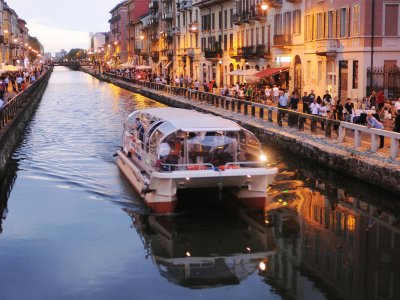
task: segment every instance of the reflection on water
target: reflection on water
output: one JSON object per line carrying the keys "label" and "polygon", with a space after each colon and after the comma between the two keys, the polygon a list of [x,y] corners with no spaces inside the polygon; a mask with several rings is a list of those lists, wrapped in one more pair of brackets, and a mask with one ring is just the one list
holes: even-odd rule
{"label": "reflection on water", "polygon": [[[7,177],[0,180],[0,210],[2,234],[0,238],[1,290],[7,299],[134,299],[179,299],[268,299],[273,298],[298,299],[400,299],[400,253],[400,225],[398,197],[356,180],[316,166],[293,155],[284,153],[270,146],[265,149],[272,165],[279,167],[279,173],[269,191],[269,201],[263,212],[237,207],[225,194],[221,202],[217,195],[184,194],[187,204],[179,215],[169,217],[152,215],[119,172],[112,155],[120,145],[123,119],[134,109],[161,105],[151,100],[96,80],[88,75],[59,68],[54,73],[38,110],[30,123],[9,167]],[[190,202],[208,203],[195,207]],[[130,230],[129,223],[137,232]],[[144,245],[145,255],[140,251]]]}
{"label": "reflection on water", "polygon": [[275,251],[275,245],[271,229],[265,224],[263,212],[239,210],[235,213],[226,211],[211,211],[191,212],[177,217],[153,216],[155,215],[145,216],[127,211],[132,218],[133,225],[138,233],[142,236],[144,245],[149,255],[151,255],[161,275],[169,281],[182,286],[193,288],[208,288],[223,285],[236,285],[258,270],[261,264],[264,269],[270,257]]}

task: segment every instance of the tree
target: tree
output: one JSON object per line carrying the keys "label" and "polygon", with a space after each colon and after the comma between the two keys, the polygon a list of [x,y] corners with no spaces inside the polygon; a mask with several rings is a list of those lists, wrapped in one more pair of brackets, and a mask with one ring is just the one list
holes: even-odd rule
{"label": "tree", "polygon": [[83,49],[78,48],[74,48],[70,50],[66,57],[69,61],[73,60],[82,59],[86,58],[86,51]]}
{"label": "tree", "polygon": [[[38,53],[39,53],[41,52],[42,46],[38,38],[34,37],[29,35],[28,37],[28,41],[29,45],[31,48],[29,52],[29,58],[31,62],[35,60],[38,57]],[[31,50],[37,50],[35,51],[39,52],[37,53],[34,52]]]}

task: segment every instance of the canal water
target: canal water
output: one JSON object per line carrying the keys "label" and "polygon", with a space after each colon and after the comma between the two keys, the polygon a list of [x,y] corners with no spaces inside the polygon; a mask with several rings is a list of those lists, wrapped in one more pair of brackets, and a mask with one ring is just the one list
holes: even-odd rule
{"label": "canal water", "polygon": [[163,106],[157,102],[97,80],[86,74],[59,67],[55,69],[37,112],[29,124],[8,168],[8,175],[0,181],[0,210],[2,214],[0,242],[0,299],[400,299],[400,248],[399,197],[372,186],[319,167],[292,154],[283,153],[271,145],[264,145],[271,164],[280,170],[269,192],[269,200],[264,211],[246,209],[236,205],[224,194],[221,200],[215,192],[182,193],[186,205],[175,215],[169,217],[151,214],[118,171],[113,155],[120,146],[123,120],[134,109]]}

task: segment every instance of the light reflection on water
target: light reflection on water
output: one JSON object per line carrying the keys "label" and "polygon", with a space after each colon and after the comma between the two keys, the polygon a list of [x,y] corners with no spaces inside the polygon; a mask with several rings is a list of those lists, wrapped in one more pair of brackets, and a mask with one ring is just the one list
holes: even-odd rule
{"label": "light reflection on water", "polygon": [[335,299],[339,298],[366,299],[370,296],[400,298],[399,289],[390,282],[399,282],[399,254],[394,250],[400,246],[399,211],[394,203],[397,198],[375,188],[325,170],[269,147],[266,149],[273,165],[278,166],[280,171],[269,193],[270,198],[265,211],[248,210],[232,204],[221,203],[213,193],[184,194],[185,198],[198,204],[174,216],[165,217],[151,214],[118,171],[112,155],[120,145],[123,119],[135,108],[163,106],[154,101],[99,81],[85,74],[58,67],[53,74],[48,88],[34,117],[31,121],[8,169],[9,175],[1,183],[0,204],[4,216],[0,241],[0,290],[5,299],[150,299],[186,297],[192,299],[278,299],[283,298],[306,299]]}

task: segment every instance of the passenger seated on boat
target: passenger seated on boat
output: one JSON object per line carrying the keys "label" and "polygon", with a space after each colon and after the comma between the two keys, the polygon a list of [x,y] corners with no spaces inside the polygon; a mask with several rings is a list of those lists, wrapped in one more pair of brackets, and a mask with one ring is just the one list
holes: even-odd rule
{"label": "passenger seated on boat", "polygon": [[171,167],[167,165],[168,163],[167,161],[169,156],[165,156],[161,157],[157,160],[155,165],[155,169],[161,172],[166,172],[171,171],[170,168]]}
{"label": "passenger seated on boat", "polygon": [[219,146],[221,147],[217,147],[211,151],[211,160],[213,165],[215,166],[219,166],[224,165],[229,162],[233,162],[233,158],[232,154],[228,151],[228,148],[223,146]]}
{"label": "passenger seated on boat", "polygon": [[169,156],[171,152],[171,148],[169,144],[166,142],[164,142],[160,144],[158,150],[158,155],[160,158]]}

